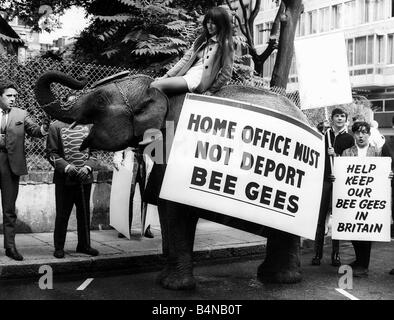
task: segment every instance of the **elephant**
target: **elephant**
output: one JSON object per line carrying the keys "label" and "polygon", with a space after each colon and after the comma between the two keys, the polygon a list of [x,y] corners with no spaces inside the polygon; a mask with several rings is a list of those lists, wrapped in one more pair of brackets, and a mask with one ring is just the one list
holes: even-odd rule
{"label": "elephant", "polygon": [[[176,126],[185,96],[181,94],[168,97],[158,89],[150,87],[151,77],[144,75],[130,75],[120,78],[101,82],[87,89],[85,81],[75,79],[68,75],[58,71],[48,71],[39,77],[35,86],[36,99],[45,112],[54,118],[67,123],[92,124],[90,132],[82,144],[81,149],[88,148],[110,151],[121,150],[129,146],[137,146],[141,140],[145,130],[152,128],[161,129],[166,121],[174,120]],[[193,275],[193,247],[197,222],[200,217],[226,224],[267,237],[267,243],[265,260],[258,266],[257,277],[261,282],[294,283],[302,280],[300,260],[300,237],[292,234],[242,221],[186,205],[158,198],[158,193],[166,164],[155,164],[148,183],[158,190],[147,195],[158,207],[162,236],[162,250],[166,265],[156,280],[160,285],[167,289],[180,290],[193,289],[196,285],[196,280]],[[273,109],[296,118],[304,123],[309,124],[305,115],[298,107],[285,97],[261,88],[237,85],[226,85],[213,96],[238,100]],[[80,95],[71,104],[63,105],[52,92],[50,85],[55,82],[73,89],[82,90]]]}

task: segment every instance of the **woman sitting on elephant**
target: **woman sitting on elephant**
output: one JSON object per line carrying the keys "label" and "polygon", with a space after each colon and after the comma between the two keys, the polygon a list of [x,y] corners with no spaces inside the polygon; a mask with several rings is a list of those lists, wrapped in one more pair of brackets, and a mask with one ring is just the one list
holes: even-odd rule
{"label": "woman sitting on elephant", "polygon": [[203,20],[203,29],[202,33],[194,42],[192,47],[175,66],[170,69],[164,76],[156,79],[150,86],[158,89],[167,94],[174,94],[188,92],[202,93],[209,95],[217,91],[230,80],[232,73],[234,58],[234,53],[232,37],[232,27],[230,17],[226,10],[220,7],[213,7],[208,11]]}

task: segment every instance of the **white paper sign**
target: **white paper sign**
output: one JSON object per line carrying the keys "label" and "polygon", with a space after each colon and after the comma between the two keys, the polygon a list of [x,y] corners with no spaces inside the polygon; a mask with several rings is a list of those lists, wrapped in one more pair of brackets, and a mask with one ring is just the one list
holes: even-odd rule
{"label": "white paper sign", "polygon": [[188,94],[184,103],[173,142],[161,191],[160,197],[271,227],[314,240],[319,210],[324,166],[324,145],[322,135],[298,120],[273,110],[233,100]]}
{"label": "white paper sign", "polygon": [[111,190],[110,201],[110,225],[123,235],[130,239],[130,233],[129,210],[130,193],[131,189],[132,177],[132,171],[122,165],[123,166],[119,166],[119,170],[114,170],[113,173]]}
{"label": "white paper sign", "polygon": [[335,158],[334,167],[334,171],[335,181],[333,185],[333,194],[332,209],[333,213],[332,226],[332,238],[342,240],[390,241],[391,207],[391,185],[389,175],[391,168],[391,158],[385,157],[341,157]]}
{"label": "white paper sign", "polygon": [[333,34],[296,40],[295,45],[296,63],[301,104],[302,109],[316,108],[348,103],[352,103],[351,85],[349,75],[345,42],[345,38],[343,33],[337,33]]}

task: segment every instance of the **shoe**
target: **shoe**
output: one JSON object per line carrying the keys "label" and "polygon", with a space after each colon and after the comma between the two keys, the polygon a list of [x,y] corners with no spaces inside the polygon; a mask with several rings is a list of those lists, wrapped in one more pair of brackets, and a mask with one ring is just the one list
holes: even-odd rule
{"label": "shoe", "polygon": [[150,229],[150,227],[149,225],[144,234],[144,237],[149,238],[154,238],[154,236]]}
{"label": "shoe", "polygon": [[5,252],[6,256],[8,256],[8,257],[18,261],[22,261],[23,260],[23,256],[18,252],[16,248],[7,248]]}
{"label": "shoe", "polygon": [[360,267],[362,266],[358,266],[354,268],[353,269],[353,276],[356,277],[364,277],[368,276],[368,268]]}
{"label": "shoe", "polygon": [[54,257],[55,257],[59,259],[64,258],[65,254],[63,249],[57,249],[54,251],[54,255],[53,253]]}
{"label": "shoe", "polygon": [[98,250],[94,249],[90,247],[77,247],[76,250],[77,253],[82,253],[93,256],[98,256],[99,254]]}
{"label": "shoe", "polygon": [[334,252],[333,254],[332,252],[331,259],[331,265],[337,267],[341,266],[341,262],[340,259],[339,254],[338,252]]}
{"label": "shoe", "polygon": [[317,266],[321,264],[321,258],[317,256],[315,256],[312,260],[311,264],[315,266]]}
{"label": "shoe", "polygon": [[392,269],[389,273],[390,275],[394,275],[394,269]]}

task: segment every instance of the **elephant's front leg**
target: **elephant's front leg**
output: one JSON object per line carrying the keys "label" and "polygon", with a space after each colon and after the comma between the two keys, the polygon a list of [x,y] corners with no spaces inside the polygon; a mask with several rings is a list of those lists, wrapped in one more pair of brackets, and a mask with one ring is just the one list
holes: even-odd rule
{"label": "elephant's front leg", "polygon": [[197,216],[191,214],[191,208],[171,201],[160,200],[159,205],[163,242],[163,254],[167,259],[167,263],[163,271],[159,274],[158,281],[164,288],[176,290],[181,290],[194,289],[196,284],[193,274],[193,250],[196,225],[198,220]]}
{"label": "elephant's front leg", "polygon": [[273,229],[270,229],[268,234],[266,256],[265,261],[259,266],[257,275],[259,280],[263,282],[280,283],[295,283],[302,280],[300,266],[300,237],[287,233]]}

